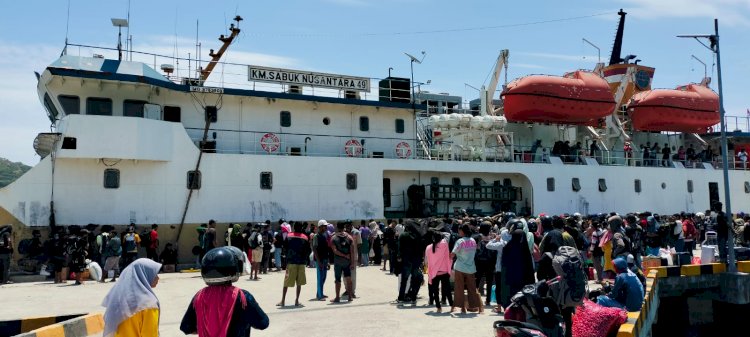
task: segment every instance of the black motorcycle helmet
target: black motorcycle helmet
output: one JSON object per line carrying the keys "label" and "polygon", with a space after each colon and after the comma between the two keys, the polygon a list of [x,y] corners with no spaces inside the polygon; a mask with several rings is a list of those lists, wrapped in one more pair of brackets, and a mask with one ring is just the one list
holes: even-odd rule
{"label": "black motorcycle helmet", "polygon": [[544,231],[548,231],[553,229],[552,222],[552,217],[548,216],[545,215],[545,216],[540,217],[540,222],[542,227]]}
{"label": "black motorcycle helmet", "polygon": [[236,247],[232,246],[225,246],[225,247],[233,252],[237,258],[238,263],[237,264],[237,269],[238,275],[242,275],[244,271],[245,256],[242,251],[242,250]]}
{"label": "black motorcycle helmet", "polygon": [[238,265],[242,265],[241,259],[238,258],[235,252],[227,247],[219,247],[211,250],[206,253],[202,260],[201,267],[201,275],[204,281],[208,285],[216,285],[229,284],[238,280],[240,275],[238,269]]}

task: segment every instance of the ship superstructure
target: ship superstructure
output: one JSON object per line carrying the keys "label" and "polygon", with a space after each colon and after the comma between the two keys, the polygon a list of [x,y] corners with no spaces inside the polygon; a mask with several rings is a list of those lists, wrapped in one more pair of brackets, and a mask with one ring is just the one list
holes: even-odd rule
{"label": "ship superstructure", "polygon": [[[283,218],[296,220],[419,217],[448,214],[462,209],[478,215],[510,210],[521,214],[652,210],[656,212],[703,211],[721,199],[721,170],[715,170],[710,158],[671,158],[653,163],[636,144],[705,149],[708,143],[698,134],[640,130],[629,121],[628,104],[636,92],[649,90],[654,69],[620,60],[611,65],[562,77],[541,106],[528,96],[545,92],[533,88],[536,82],[520,83],[537,91],[525,91],[523,105],[540,107],[529,120],[511,119],[505,112],[515,106],[491,96],[502,70],[508,63],[509,51],[501,51],[491,85],[473,107],[463,108],[461,97],[415,91],[411,80],[389,76],[381,79],[256,66],[221,63],[219,59],[233,35],[219,38],[225,44],[195,76],[178,77],[173,59],[152,54],[153,64],[105,57],[63,55],[39,74],[38,93],[56,132],[40,134],[34,144],[42,159],[31,171],[0,192],[0,220],[35,227],[81,224],[161,224],[174,226],[161,234],[169,240],[179,238],[184,229],[214,219],[220,223],[243,223]],[[598,100],[595,113],[584,113],[586,120],[540,119],[538,113],[550,115],[558,102],[595,101],[558,86],[569,81],[586,85],[588,77],[605,91],[608,83],[611,101]],[[735,170],[730,173],[733,196],[740,205],[750,202],[750,172]],[[214,71],[219,68],[244,77],[245,83],[235,86]],[[563,108],[577,114],[592,105],[567,105]],[[189,245],[196,231],[187,231],[180,244]],[[635,149],[629,157],[623,150],[624,142],[633,143]],[[590,152],[592,141],[600,143],[599,151]],[[513,93],[513,85],[507,85],[504,95]],[[239,20],[229,31],[239,31]],[[565,146],[576,151],[559,152]],[[378,97],[367,97],[374,90]]]}

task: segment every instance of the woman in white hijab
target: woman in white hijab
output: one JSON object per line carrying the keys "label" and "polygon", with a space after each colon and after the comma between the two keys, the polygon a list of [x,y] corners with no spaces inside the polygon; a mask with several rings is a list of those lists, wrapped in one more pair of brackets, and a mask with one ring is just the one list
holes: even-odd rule
{"label": "woman in white hijab", "polygon": [[135,261],[122,271],[120,278],[104,299],[102,304],[106,309],[104,315],[104,337],[145,337],[158,336],[159,314],[159,302],[153,290],[159,280],[158,273],[162,265],[144,257]]}

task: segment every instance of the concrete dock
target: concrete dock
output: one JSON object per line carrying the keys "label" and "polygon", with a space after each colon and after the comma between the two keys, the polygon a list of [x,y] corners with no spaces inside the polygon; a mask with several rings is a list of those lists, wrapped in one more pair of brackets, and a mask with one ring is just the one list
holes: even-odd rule
{"label": "concrete dock", "polygon": [[[281,300],[283,272],[260,275],[261,281],[249,281],[247,276],[243,276],[235,285],[251,292],[270,318],[270,327],[263,331],[253,331],[252,336],[310,336],[346,337],[361,336],[412,336],[425,335],[448,336],[492,336],[492,322],[502,318],[487,307],[484,314],[448,314],[449,308],[443,308],[444,313],[438,315],[434,306],[427,307],[428,296],[426,284],[420,291],[421,298],[416,305],[398,306],[390,304],[397,296],[397,277],[390,275],[374,266],[357,269],[357,299],[351,303],[335,304],[314,300],[316,289],[315,269],[306,268],[307,285],[303,287],[300,301],[305,307],[294,308],[294,289],[289,289],[285,308],[274,306]],[[0,287],[3,301],[0,310],[0,321],[29,317],[102,312],[101,302],[112,285],[90,281],[81,286],[74,286],[72,280],[63,285],[46,282],[18,283]],[[181,319],[192,297],[204,284],[199,273],[160,274],[160,281],[155,291],[160,300],[161,310],[160,336],[185,336],[179,329]],[[332,298],[334,293],[333,273],[330,269],[324,292]]]}

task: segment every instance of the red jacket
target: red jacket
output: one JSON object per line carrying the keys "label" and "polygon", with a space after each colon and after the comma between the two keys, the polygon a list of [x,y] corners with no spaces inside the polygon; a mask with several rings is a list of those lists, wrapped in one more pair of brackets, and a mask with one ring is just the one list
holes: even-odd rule
{"label": "red jacket", "polygon": [[686,219],[682,221],[683,227],[683,231],[685,238],[685,240],[694,240],[698,237],[698,233],[692,221],[688,219]]}

